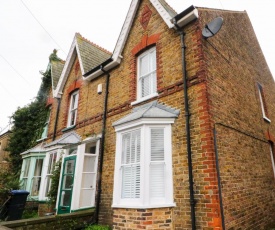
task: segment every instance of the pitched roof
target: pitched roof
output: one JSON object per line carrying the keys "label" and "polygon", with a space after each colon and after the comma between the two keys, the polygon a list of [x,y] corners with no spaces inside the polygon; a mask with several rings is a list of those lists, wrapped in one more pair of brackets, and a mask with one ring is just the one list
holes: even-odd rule
{"label": "pitched roof", "polygon": [[76,47],[78,51],[80,61],[81,59],[82,69],[83,67],[82,72],[83,74],[87,72],[87,71],[108,59],[111,55],[111,53],[103,48],[91,42],[83,37],[78,33],[77,32],[75,36],[77,43]]}
{"label": "pitched roof", "polygon": [[82,141],[81,140],[81,139],[79,135],[74,132],[70,132],[65,134],[64,134],[58,139],[45,145],[45,149],[46,148],[53,146],[60,145],[65,145],[76,144]]}
{"label": "pitched roof", "polygon": [[93,68],[111,57],[111,53],[105,49],[91,42],[85,38],[83,37],[78,33],[76,33],[74,38],[68,55],[60,78],[55,89],[54,94],[55,97],[59,97],[62,93],[65,83],[69,74],[71,70],[71,68],[76,57],[78,57],[82,74],[83,76],[86,71],[87,71],[92,68]]}
{"label": "pitched roof", "polygon": [[65,62],[64,61],[52,60],[51,63],[51,72],[52,84],[52,88],[55,89],[57,85],[58,81],[60,77],[65,64]]}
{"label": "pitched roof", "polygon": [[[118,39],[112,56],[110,61],[109,62],[101,63],[99,65],[85,73],[83,76],[85,80],[91,80],[103,74],[103,72],[99,66],[102,65],[104,66],[104,70],[109,70],[120,64],[121,61],[123,57],[122,56],[122,52],[129,34],[131,28],[138,8],[141,1],[139,0],[132,0],[132,1],[122,28]],[[176,27],[172,21],[177,14],[175,10],[167,4],[165,0],[150,0],[151,4],[152,4],[168,27],[169,28],[176,28]],[[185,13],[180,17],[185,16],[186,16]],[[197,16],[193,17],[191,18],[196,18]]]}
{"label": "pitched roof", "polygon": [[158,103],[157,101],[153,101],[144,105],[134,108],[132,112],[124,117],[113,123],[112,125],[115,126],[126,123],[143,118],[174,118],[178,117],[179,114],[179,110],[174,109],[163,104]]}
{"label": "pitched roof", "polygon": [[24,155],[30,153],[42,153],[44,154],[46,150],[45,151],[44,144],[43,142],[38,144],[32,148],[27,150],[20,154],[20,155]]}

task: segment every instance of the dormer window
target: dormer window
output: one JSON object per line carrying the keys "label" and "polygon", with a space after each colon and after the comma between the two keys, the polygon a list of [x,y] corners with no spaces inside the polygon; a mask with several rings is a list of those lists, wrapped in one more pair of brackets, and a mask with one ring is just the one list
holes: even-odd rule
{"label": "dormer window", "polygon": [[68,118],[68,122],[67,127],[70,127],[75,125],[76,123],[77,113],[78,105],[79,91],[76,91],[72,93],[70,97],[70,104]]}
{"label": "dormer window", "polygon": [[156,67],[156,47],[153,47],[139,55],[137,61],[138,70],[137,71],[137,100],[138,100],[142,101],[157,95],[157,88]]}
{"label": "dormer window", "polygon": [[261,84],[259,83],[257,83],[258,90],[259,94],[259,97],[261,105],[262,112],[264,120],[268,122],[271,122],[269,118],[268,117],[267,103],[266,102],[263,88]]}

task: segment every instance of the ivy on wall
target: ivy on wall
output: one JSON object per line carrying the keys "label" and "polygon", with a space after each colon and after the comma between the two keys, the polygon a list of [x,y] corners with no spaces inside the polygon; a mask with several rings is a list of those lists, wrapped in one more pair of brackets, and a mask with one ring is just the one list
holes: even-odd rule
{"label": "ivy on wall", "polygon": [[[50,88],[51,88],[51,60],[60,60],[56,54],[57,50],[53,50],[55,51],[49,57],[50,61],[46,71],[44,72],[40,72],[42,75],[42,81],[37,95],[35,100],[29,104],[21,108],[20,107],[12,114],[11,118],[13,121],[12,133],[11,133],[7,148],[7,151],[9,151],[9,170],[2,174],[0,174],[0,181],[4,181],[5,177],[9,181],[6,181],[6,186],[3,186],[3,183],[0,183],[0,202],[2,197],[6,195],[5,191],[9,189],[19,189],[20,186],[19,179],[21,169],[22,161],[20,154],[21,153],[33,147],[37,144],[36,140],[40,139],[47,116],[48,111],[46,107],[46,103]],[[14,187],[8,188],[9,184]]]}

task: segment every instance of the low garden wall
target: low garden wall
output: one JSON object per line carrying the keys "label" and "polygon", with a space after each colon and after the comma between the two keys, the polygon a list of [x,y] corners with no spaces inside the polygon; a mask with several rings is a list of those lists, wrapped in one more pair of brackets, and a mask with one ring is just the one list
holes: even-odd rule
{"label": "low garden wall", "polygon": [[52,230],[71,230],[80,229],[84,227],[88,224],[92,222],[94,213],[94,209],[88,209],[90,210],[86,210],[67,214],[47,216],[43,217],[36,218],[26,219],[11,221],[0,222],[0,228],[1,230],[3,226],[3,229],[26,230],[45,230],[43,229]]}

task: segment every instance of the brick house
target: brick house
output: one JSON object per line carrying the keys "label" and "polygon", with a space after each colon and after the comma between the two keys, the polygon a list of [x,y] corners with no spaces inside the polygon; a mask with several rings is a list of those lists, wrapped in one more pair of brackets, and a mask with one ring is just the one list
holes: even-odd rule
{"label": "brick house", "polygon": [[8,159],[9,154],[8,150],[7,152],[6,150],[9,139],[11,132],[9,129],[8,131],[4,132],[0,135],[0,170],[6,170],[8,166],[7,157]]}
{"label": "brick house", "polygon": [[[272,112],[275,108],[275,85],[246,12],[191,7],[178,14],[163,0],[132,0],[129,10],[113,53],[107,51],[76,34],[63,69],[52,91],[51,110],[47,134],[39,144],[45,155],[41,173],[41,183],[38,199],[42,201],[47,199],[46,192],[50,185],[50,177],[53,163],[61,156],[62,162],[59,193],[56,207],[59,214],[95,207],[95,221],[109,225],[116,229],[265,229],[274,222],[275,205],[274,156],[275,128],[273,123],[275,116]],[[219,17],[222,24],[221,29],[213,36],[206,38],[202,33],[206,25]]]}

